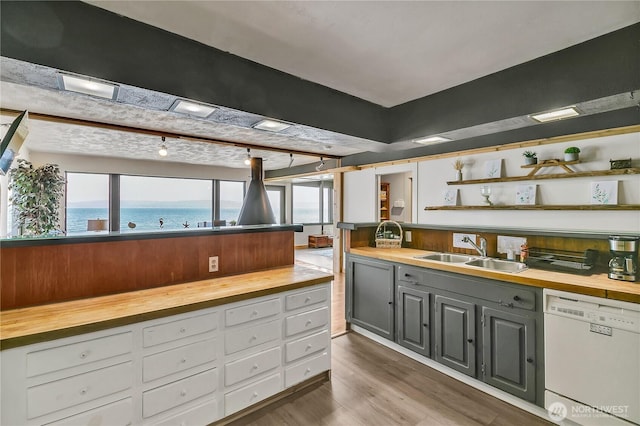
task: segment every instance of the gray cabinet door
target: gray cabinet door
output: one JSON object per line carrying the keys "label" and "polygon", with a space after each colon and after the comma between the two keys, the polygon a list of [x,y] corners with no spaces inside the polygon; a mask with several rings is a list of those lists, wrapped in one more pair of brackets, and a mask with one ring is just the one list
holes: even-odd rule
{"label": "gray cabinet door", "polygon": [[398,286],[397,295],[397,343],[425,356],[430,356],[429,305],[429,293],[403,286]]}
{"label": "gray cabinet door", "polygon": [[482,311],[483,333],[483,380],[494,386],[528,401],[536,402],[535,360],[535,319],[525,317],[512,313],[483,307]]}
{"label": "gray cabinet door", "polygon": [[435,335],[436,339],[435,352],[435,359],[439,362],[461,372],[475,377],[476,369],[475,304],[439,295],[435,296]]}
{"label": "gray cabinet door", "polygon": [[388,339],[394,340],[394,267],[391,263],[354,258],[349,259],[349,275],[347,283],[347,290],[348,294],[346,310],[347,321],[371,331]]}

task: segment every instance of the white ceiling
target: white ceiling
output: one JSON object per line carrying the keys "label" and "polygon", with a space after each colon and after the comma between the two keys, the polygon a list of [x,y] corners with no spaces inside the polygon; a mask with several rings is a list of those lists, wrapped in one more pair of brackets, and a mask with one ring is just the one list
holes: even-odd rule
{"label": "white ceiling", "polygon": [[[95,5],[291,74],[384,106],[391,106],[428,95],[570,46],[640,21],[640,1],[442,1],[167,1],[139,0],[135,1],[87,1]],[[316,162],[322,154],[348,155],[360,152],[407,148],[406,144],[386,144],[298,125],[279,135],[252,129],[250,125],[263,117],[222,107],[216,119],[207,121],[180,116],[167,110],[174,100],[175,96],[123,85],[117,103],[58,90],[54,69],[2,58],[0,107],[57,115],[258,145],[310,152],[318,156],[297,156],[294,165]],[[28,148],[38,151],[154,160],[160,143],[156,137],[127,134],[88,127],[49,123],[32,120]],[[162,161],[242,168],[247,150],[182,140],[170,140],[170,156]],[[264,165],[267,170],[285,168],[289,162],[288,153],[255,152],[269,159]],[[1,123],[11,121],[5,116]]]}
{"label": "white ceiling", "polygon": [[91,4],[166,30],[302,78],[387,107],[393,106],[455,86],[565,48],[635,23],[640,19],[640,2],[636,1],[186,1],[115,1],[89,0]]}

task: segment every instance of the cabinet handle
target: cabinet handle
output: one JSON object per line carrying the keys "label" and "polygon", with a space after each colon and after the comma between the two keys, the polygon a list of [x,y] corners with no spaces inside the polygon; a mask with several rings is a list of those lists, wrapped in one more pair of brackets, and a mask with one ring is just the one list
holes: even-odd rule
{"label": "cabinet handle", "polygon": [[258,311],[254,310],[251,314],[251,316],[256,316],[258,315]]}
{"label": "cabinet handle", "polygon": [[473,343],[473,339],[470,338],[468,339],[467,340],[468,343]]}
{"label": "cabinet handle", "polygon": [[408,273],[405,273],[404,276],[407,277],[411,277],[412,275]]}
{"label": "cabinet handle", "polygon": [[307,303],[311,301],[311,297],[307,296],[305,299],[304,303]]}
{"label": "cabinet handle", "polygon": [[253,370],[257,370],[259,368],[258,365],[259,364],[254,364],[252,367]]}
{"label": "cabinet handle", "polygon": [[85,395],[87,394],[88,390],[87,388],[82,388],[79,393],[84,396]]}
{"label": "cabinet handle", "polygon": [[255,336],[254,334],[252,337],[251,335],[250,341],[256,340],[257,338],[256,334]]}
{"label": "cabinet handle", "polygon": [[426,323],[424,323],[423,326],[427,328],[428,328],[428,324]]}
{"label": "cabinet handle", "polygon": [[313,345],[309,344],[307,345],[305,350],[307,350],[307,351],[313,347],[311,346]]}
{"label": "cabinet handle", "polygon": [[394,303],[391,301],[389,301],[388,304],[391,305]]}
{"label": "cabinet handle", "polygon": [[81,359],[86,359],[88,355],[88,352],[86,351],[84,352],[83,352],[79,355]]}
{"label": "cabinet handle", "polygon": [[529,357],[526,359],[527,363],[532,363],[535,361],[530,357]]}
{"label": "cabinet handle", "polygon": [[517,295],[516,294],[513,298],[513,300],[517,302],[521,300],[521,298]]}
{"label": "cabinet handle", "polygon": [[180,361],[180,363],[184,364],[185,362],[186,364],[186,359],[184,358],[183,357]]}
{"label": "cabinet handle", "polygon": [[312,321],[311,320],[307,320],[305,324],[305,326],[308,326],[312,324]]}
{"label": "cabinet handle", "polygon": [[181,328],[180,328],[179,332],[181,333],[185,333],[186,331],[187,330],[183,327]]}
{"label": "cabinet handle", "polygon": [[187,392],[184,388],[182,391],[181,389],[180,395],[183,397],[187,395]]}
{"label": "cabinet handle", "polygon": [[254,398],[258,397],[258,393],[257,392],[253,392],[252,397],[253,398]]}

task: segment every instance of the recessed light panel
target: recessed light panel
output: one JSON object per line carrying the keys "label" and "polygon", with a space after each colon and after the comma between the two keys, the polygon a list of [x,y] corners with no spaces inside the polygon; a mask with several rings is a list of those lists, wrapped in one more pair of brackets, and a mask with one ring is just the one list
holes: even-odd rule
{"label": "recessed light panel", "polygon": [[113,100],[117,98],[118,89],[117,85],[93,79],[86,78],[65,74],[59,74],[59,83],[62,90],[70,91]]}
{"label": "recessed light panel", "polygon": [[547,112],[536,114],[531,115],[531,118],[541,123],[558,120],[573,117],[580,115],[580,113],[573,107],[565,108]]}
{"label": "recessed light panel", "polygon": [[428,137],[414,140],[414,142],[425,145],[430,144],[445,142],[451,141],[451,139],[440,136],[430,136],[432,137]]}
{"label": "recessed light panel", "polygon": [[185,100],[177,99],[168,110],[183,114],[190,115],[202,118],[206,118],[210,116],[217,108],[213,106],[205,104]]}
{"label": "recessed light panel", "polygon": [[275,120],[269,119],[264,119],[253,125],[252,127],[257,129],[269,131],[274,132],[279,132],[291,127],[291,124]]}

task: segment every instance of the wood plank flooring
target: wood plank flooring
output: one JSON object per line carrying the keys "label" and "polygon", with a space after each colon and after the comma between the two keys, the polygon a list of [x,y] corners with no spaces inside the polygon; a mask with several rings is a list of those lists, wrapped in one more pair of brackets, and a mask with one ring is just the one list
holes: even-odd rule
{"label": "wood plank flooring", "polygon": [[381,345],[355,333],[348,333],[332,340],[332,380],[297,394],[231,423],[235,426],[245,425],[256,426],[287,425],[386,426],[401,425],[416,426],[473,425],[505,426],[518,425],[551,425],[547,421],[532,415],[462,383]]}

